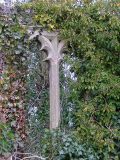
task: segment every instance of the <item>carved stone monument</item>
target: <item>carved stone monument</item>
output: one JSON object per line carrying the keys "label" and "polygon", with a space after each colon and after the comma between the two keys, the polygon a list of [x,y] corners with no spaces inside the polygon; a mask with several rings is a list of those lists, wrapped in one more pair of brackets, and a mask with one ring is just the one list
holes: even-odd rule
{"label": "carved stone monument", "polygon": [[30,39],[34,38],[34,37],[38,36],[38,40],[40,41],[42,46],[41,49],[42,50],[46,50],[48,54],[47,58],[43,61],[49,61],[50,66],[49,71],[49,75],[50,93],[50,129],[55,129],[59,127],[60,121],[60,94],[59,77],[59,65],[60,61],[62,58],[62,54],[64,47],[64,41],[59,41],[58,38],[58,33],[50,33],[48,32],[44,31],[40,34],[42,35],[39,35],[39,32],[35,32],[34,35],[32,35]]}

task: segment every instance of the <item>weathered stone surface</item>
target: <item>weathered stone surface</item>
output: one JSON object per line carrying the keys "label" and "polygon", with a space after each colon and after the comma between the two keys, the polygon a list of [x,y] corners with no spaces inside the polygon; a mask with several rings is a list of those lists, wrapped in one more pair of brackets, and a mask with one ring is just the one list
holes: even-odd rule
{"label": "weathered stone surface", "polygon": [[62,52],[64,47],[64,43],[63,41],[59,42],[58,39],[58,33],[49,33],[45,31],[38,37],[38,38],[42,45],[41,50],[46,50],[48,54],[48,56],[45,60],[45,61],[49,61],[50,65],[49,71],[49,75],[50,91],[50,129],[55,129],[59,127],[60,121],[60,95],[59,78],[59,65],[60,61],[62,58]]}
{"label": "weathered stone surface", "polygon": [[62,58],[62,54],[64,47],[64,41],[59,41],[58,38],[58,33],[56,32],[48,33],[50,32],[43,31],[41,34],[39,31],[35,31],[30,37],[30,41],[31,40],[36,37],[38,37],[38,39],[41,43],[41,50],[43,50],[47,51],[48,55],[46,59],[43,61],[48,61],[50,65],[49,71],[49,75],[50,91],[50,129],[55,129],[59,127],[60,121],[60,95],[59,78],[59,65],[60,61]]}

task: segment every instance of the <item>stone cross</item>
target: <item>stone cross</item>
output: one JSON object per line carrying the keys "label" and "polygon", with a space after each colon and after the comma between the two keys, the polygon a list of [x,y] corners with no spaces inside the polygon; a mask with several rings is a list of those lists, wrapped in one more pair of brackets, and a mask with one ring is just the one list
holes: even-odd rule
{"label": "stone cross", "polygon": [[35,32],[31,39],[37,36],[38,34],[38,39],[41,43],[42,47],[41,46],[41,50],[46,50],[48,54],[47,58],[43,61],[49,61],[50,65],[49,71],[49,75],[50,93],[50,129],[55,129],[59,127],[60,123],[60,94],[59,77],[59,65],[60,61],[62,58],[62,54],[64,47],[64,41],[59,41],[58,38],[58,33],[51,33],[44,31],[43,31],[40,36],[37,31],[36,34]]}

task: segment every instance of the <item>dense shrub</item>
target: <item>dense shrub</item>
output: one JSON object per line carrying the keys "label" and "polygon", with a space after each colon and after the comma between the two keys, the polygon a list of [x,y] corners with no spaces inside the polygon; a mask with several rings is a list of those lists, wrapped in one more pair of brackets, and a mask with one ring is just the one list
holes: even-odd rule
{"label": "dense shrub", "polygon": [[[36,23],[40,25],[49,30],[59,30],[61,37],[65,39],[68,43],[68,48],[70,56],[68,56],[66,63],[70,64],[71,71],[74,75],[74,77],[71,81],[68,86],[70,93],[68,97],[69,102],[73,104],[72,112],[73,126],[75,130],[75,133],[79,140],[94,148],[99,155],[99,159],[118,159],[119,155],[119,143],[119,108],[120,104],[119,100],[120,90],[120,79],[119,75],[120,61],[119,55],[120,51],[120,37],[119,39],[120,32],[119,9],[118,3],[112,2],[100,2],[85,4],[80,6],[68,4],[66,5],[62,3],[50,5],[47,3],[33,3],[25,7],[32,8],[34,12],[33,18]],[[66,108],[70,106],[67,105]]]}
{"label": "dense shrub", "polygon": [[[29,133],[28,140],[26,144],[29,151],[38,153],[41,152],[46,156],[61,159],[101,159],[106,160],[111,159],[118,160],[120,157],[119,149],[120,117],[119,113],[120,109],[120,51],[120,20],[119,3],[117,1],[88,3],[83,3],[79,5],[74,3],[54,3],[54,4],[33,1],[33,2],[17,7],[17,13],[12,16],[14,23],[12,26],[1,23],[2,30],[0,35],[1,37],[1,51],[5,53],[7,64],[7,66],[12,66],[9,76],[11,80],[21,79],[26,84],[30,84],[31,88],[28,89],[27,97],[22,98],[25,92],[21,91],[18,93],[23,93],[20,99],[26,99],[30,102],[31,99],[38,108],[37,112],[34,114],[35,118],[33,122],[28,116],[30,127],[34,133],[28,129]],[[28,37],[25,36],[31,25],[33,26],[32,31],[39,28],[51,31],[59,31],[61,38],[66,40],[68,50],[64,63],[68,65],[70,69],[70,75],[65,77],[63,74],[63,86],[67,87],[67,91],[63,89],[64,94],[68,94],[67,96],[65,106],[62,106],[65,113],[63,120],[65,128],[72,134],[62,135],[56,133],[58,142],[55,138],[52,139],[48,133],[45,133],[38,128],[39,122],[42,127],[42,123],[48,114],[48,100],[44,100],[47,95],[47,91],[43,89],[44,93],[37,97],[40,102],[36,101],[33,99],[41,89],[42,83],[38,84],[32,74],[28,76],[26,81],[24,81],[26,70],[23,66],[24,59],[27,55],[29,58],[31,54],[35,52],[34,57],[36,61],[37,58],[37,64],[39,64],[37,57],[39,49],[38,46],[37,39],[34,39],[34,43],[28,43]],[[48,77],[45,82],[41,77],[40,80],[46,84],[44,89],[48,88]],[[32,61],[32,66],[35,71],[36,68],[35,61]],[[35,146],[34,148],[29,146],[32,141]],[[27,102],[26,101],[27,110],[30,109]],[[70,121],[73,127],[68,127]],[[24,25],[21,25],[21,21],[24,21]],[[42,108],[44,111],[44,116],[41,110]],[[48,127],[44,122],[44,127]],[[25,19],[21,16],[27,16]],[[15,75],[18,77],[12,75],[16,71]],[[41,98],[43,94],[45,98]],[[4,93],[4,86],[2,89]],[[29,72],[32,73],[37,73],[35,72]],[[61,130],[63,131],[62,125]],[[38,83],[39,78],[37,80]]]}

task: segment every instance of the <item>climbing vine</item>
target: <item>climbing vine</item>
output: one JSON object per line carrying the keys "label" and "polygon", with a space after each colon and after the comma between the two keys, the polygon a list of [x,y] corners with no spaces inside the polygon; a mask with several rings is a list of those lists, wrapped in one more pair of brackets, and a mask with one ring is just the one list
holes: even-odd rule
{"label": "climbing vine", "polygon": [[25,52],[26,54],[25,43],[25,41],[23,46],[23,42],[25,39],[25,31],[24,29],[17,20],[14,13],[11,17],[4,14],[1,15],[0,24],[0,45],[1,65],[0,86],[1,90],[0,95],[1,99],[0,104],[0,114],[3,116],[0,116],[0,131],[1,129],[0,135],[1,139],[0,144],[1,142],[0,149],[0,154],[4,153],[5,152],[9,152],[14,149],[16,145],[20,146],[20,140],[16,137],[19,137],[19,139],[25,139],[26,135],[25,126],[25,110],[24,105],[25,101],[24,96],[26,92],[25,84],[26,64],[25,66],[26,57]]}
{"label": "climbing vine", "polygon": [[[107,160],[112,159],[118,160],[120,157],[119,150],[120,116],[119,112],[120,100],[120,40],[120,9],[117,1],[112,0],[108,2],[102,1],[104,2],[98,1],[94,3],[91,1],[84,1],[80,4],[71,2],[57,2],[53,4],[48,2],[37,1],[33,1],[24,5],[17,6],[15,11],[9,18],[5,16],[1,16],[0,31],[0,80],[1,90],[0,97],[2,100],[0,103],[0,111],[3,117],[0,126],[1,153],[6,152],[3,148],[7,149],[12,148],[10,146],[15,144],[17,134],[25,142],[26,135],[28,139],[26,143],[28,150],[43,153],[48,156],[50,155],[62,159],[71,157],[74,158],[83,158],[90,159],[90,158]],[[61,140],[55,144],[60,143],[60,148],[56,149],[55,154],[51,155],[52,151],[48,152],[51,146],[51,140],[47,134],[43,130],[48,127],[44,122],[48,114],[48,101],[45,99],[48,98],[48,77],[42,69],[46,68],[38,61],[43,59],[40,57],[38,43],[37,39],[34,39],[34,43],[29,41],[29,36],[33,31],[38,30],[58,31],[61,38],[66,40],[67,48],[67,55],[65,55],[65,65],[69,65],[69,76],[63,76],[63,88],[68,87],[60,94],[67,94],[65,106],[62,106],[65,113],[65,116],[63,120],[67,129],[61,127],[62,132],[68,133],[68,129],[74,135],[71,139],[68,135],[65,142],[65,138],[61,138],[61,135],[57,135]],[[30,119],[30,127],[34,133],[29,130],[29,136],[26,134],[25,127],[26,116],[25,111],[30,111],[32,104],[38,109],[34,113],[35,120]],[[87,149],[80,155],[76,155],[77,148],[74,146],[80,146],[82,143]],[[92,149],[93,156],[86,156],[88,148]],[[37,126],[42,119],[44,129],[41,122],[40,124],[43,132],[41,133],[39,128]],[[35,68],[39,68],[43,74],[39,75]],[[73,143],[76,136],[77,138],[77,143]],[[38,92],[42,90],[43,91],[38,97]],[[4,131],[6,134],[6,140],[4,137]],[[35,147],[29,147],[33,143]],[[32,62],[30,62],[30,57],[32,57]],[[36,96],[38,100],[34,100]],[[39,147],[39,151],[35,149]],[[20,142],[18,146],[22,145]]]}
{"label": "climbing vine", "polygon": [[68,46],[68,52],[70,56],[66,57],[66,61],[70,66],[71,73],[74,73],[74,78],[69,81],[69,89],[70,93],[68,97],[69,101],[66,107],[69,107],[70,102],[73,107],[72,121],[74,130],[76,135],[80,141],[87,143],[88,146],[92,146],[98,154],[100,159],[119,159],[119,152],[118,154],[119,146],[119,107],[120,79],[119,75],[120,61],[120,41],[119,37],[120,31],[119,10],[119,6],[117,1],[104,2],[99,1],[95,3],[84,3],[79,5],[74,3],[65,4],[66,3],[61,3],[51,4],[33,1],[31,4],[28,4],[22,7],[31,8],[34,10],[33,18],[34,22],[46,29],[54,31],[59,31],[62,38],[66,39]]}

